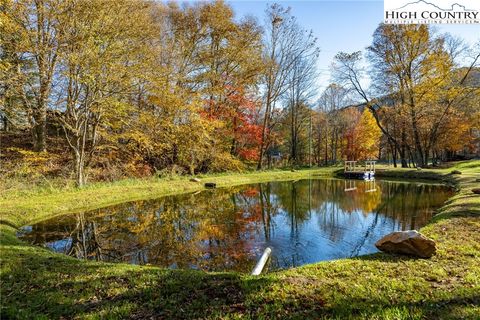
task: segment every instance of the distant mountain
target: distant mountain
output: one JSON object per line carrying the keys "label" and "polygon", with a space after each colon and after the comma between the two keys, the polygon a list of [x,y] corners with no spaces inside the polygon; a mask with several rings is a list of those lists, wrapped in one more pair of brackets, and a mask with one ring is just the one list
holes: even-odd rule
{"label": "distant mountain", "polygon": [[[468,76],[463,84],[463,86],[467,87],[480,88],[480,68],[475,68],[470,71]],[[391,107],[395,105],[396,101],[395,97],[395,93],[383,96],[374,99],[376,103],[372,106],[376,109],[378,109],[380,105],[385,106]],[[466,73],[469,67],[462,67],[453,71],[455,78],[459,81]],[[357,108],[362,113],[367,104],[363,102],[361,103],[355,104],[344,107],[343,109],[352,108]]]}
{"label": "distant mountain", "polygon": [[432,7],[439,10],[444,11],[475,11],[477,10],[468,9],[463,5],[456,3],[452,4],[450,8],[449,9],[445,9],[441,8],[434,4],[430,2],[428,2],[424,0],[420,0],[408,3],[401,7],[395,10],[400,10],[405,8],[411,5],[419,5],[426,6],[432,8]]}

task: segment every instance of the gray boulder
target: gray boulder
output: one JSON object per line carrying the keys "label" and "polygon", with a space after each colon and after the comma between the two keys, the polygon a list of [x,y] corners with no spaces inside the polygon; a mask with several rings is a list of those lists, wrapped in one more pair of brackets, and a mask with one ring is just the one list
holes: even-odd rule
{"label": "gray boulder", "polygon": [[193,182],[200,182],[202,181],[198,178],[191,178],[190,181]]}
{"label": "gray boulder", "polygon": [[426,237],[415,230],[410,230],[408,231],[402,231],[390,233],[375,243],[375,246],[380,250],[389,253],[405,254],[425,258],[429,258],[436,253],[436,245],[434,241]]}

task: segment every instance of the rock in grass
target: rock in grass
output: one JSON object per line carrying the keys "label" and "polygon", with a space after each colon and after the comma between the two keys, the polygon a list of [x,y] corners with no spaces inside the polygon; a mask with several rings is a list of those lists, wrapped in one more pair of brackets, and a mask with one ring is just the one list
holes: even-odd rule
{"label": "rock in grass", "polygon": [[216,183],[208,182],[209,183],[205,183],[205,187],[208,188],[216,188]]}
{"label": "rock in grass", "polygon": [[198,178],[191,178],[190,181],[193,182],[197,182],[197,183],[202,181]]}
{"label": "rock in grass", "polygon": [[472,192],[475,194],[480,194],[480,188],[476,188],[472,189]]}
{"label": "rock in grass", "polygon": [[375,246],[380,250],[389,253],[405,254],[425,258],[429,258],[436,253],[436,245],[434,241],[426,237],[415,230],[410,230],[408,231],[402,231],[390,233],[375,243]]}
{"label": "rock in grass", "polygon": [[451,171],[451,174],[462,174],[462,172],[458,170],[455,170]]}

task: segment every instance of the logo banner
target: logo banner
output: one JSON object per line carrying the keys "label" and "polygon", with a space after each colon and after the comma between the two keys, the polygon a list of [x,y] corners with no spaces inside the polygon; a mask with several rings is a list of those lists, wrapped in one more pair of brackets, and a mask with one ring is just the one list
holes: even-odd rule
{"label": "logo banner", "polygon": [[405,0],[384,0],[384,23],[389,24],[480,24],[480,1],[478,0]]}

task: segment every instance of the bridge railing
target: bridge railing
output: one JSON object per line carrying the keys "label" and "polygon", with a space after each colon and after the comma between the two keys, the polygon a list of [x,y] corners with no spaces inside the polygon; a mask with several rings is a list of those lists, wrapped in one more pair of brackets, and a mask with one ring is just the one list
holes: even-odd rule
{"label": "bridge railing", "polygon": [[345,161],[344,166],[344,172],[356,172],[357,166],[357,161]]}
{"label": "bridge railing", "polygon": [[345,161],[344,164],[344,172],[375,172],[375,167],[376,161],[371,160],[367,160],[366,162],[365,160],[363,167],[358,164],[357,165],[358,161]]}

